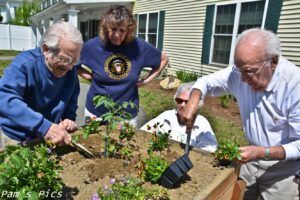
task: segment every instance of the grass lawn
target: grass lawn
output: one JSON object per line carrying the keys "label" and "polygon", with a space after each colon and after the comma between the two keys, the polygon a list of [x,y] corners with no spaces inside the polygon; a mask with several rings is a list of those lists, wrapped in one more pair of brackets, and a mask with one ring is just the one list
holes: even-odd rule
{"label": "grass lawn", "polygon": [[0,50],[0,56],[15,56],[21,52],[19,51],[5,50]]}
{"label": "grass lawn", "polygon": [[4,69],[12,62],[9,60],[0,60],[0,76],[2,76]]}

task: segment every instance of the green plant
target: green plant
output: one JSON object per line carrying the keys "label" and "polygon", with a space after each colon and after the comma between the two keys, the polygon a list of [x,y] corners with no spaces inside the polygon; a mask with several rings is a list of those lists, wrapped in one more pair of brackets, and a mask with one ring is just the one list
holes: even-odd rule
{"label": "green plant", "polygon": [[58,162],[55,157],[47,147],[42,144],[31,149],[27,147],[11,147],[3,153],[1,157],[2,161],[0,165],[0,192],[4,198],[3,194],[8,195],[4,197],[10,197],[12,191],[15,198],[22,199],[44,199],[50,197],[50,194],[57,197],[61,197],[63,184],[62,180],[59,176],[58,171],[62,169],[58,164]]}
{"label": "green plant", "polygon": [[145,200],[143,199],[152,200],[168,200],[170,199],[165,189],[156,189],[152,190],[146,189],[142,187],[143,182],[139,179],[130,177],[131,178],[124,178],[117,182],[114,178],[110,180],[111,186],[104,185],[104,187],[103,188],[98,190],[98,193],[93,195],[92,200],[113,200],[117,199],[122,200]]}
{"label": "green plant", "polygon": [[197,80],[198,76],[199,75],[195,72],[187,72],[189,71],[179,70],[181,71],[176,71],[176,75],[179,80],[184,83],[187,82],[192,82]]}
{"label": "green plant", "polygon": [[220,161],[226,160],[230,161],[237,160],[235,159],[240,160],[241,158],[239,147],[235,142],[227,141],[223,141],[219,143],[218,148],[214,154],[217,160]]}
{"label": "green plant", "polygon": [[136,105],[132,102],[124,102],[120,104],[116,102],[111,98],[107,96],[104,96],[98,95],[94,97],[93,101],[95,105],[96,108],[102,105],[107,109],[107,112],[100,116],[102,119],[106,124],[105,145],[105,151],[104,153],[107,158],[109,155],[110,136],[110,132],[111,130],[116,128],[118,124],[121,124],[126,120],[131,118],[131,114],[125,111],[128,107],[134,108]]}
{"label": "green plant", "polygon": [[139,167],[141,171],[141,177],[146,181],[150,181],[153,183],[157,183],[165,170],[167,169],[168,165],[168,164],[163,158],[156,156],[150,155],[150,157],[144,160],[140,161]]}
{"label": "green plant", "polygon": [[161,132],[160,128],[164,125],[162,124],[161,124],[158,122],[154,124],[153,127],[147,125],[147,129],[151,132],[153,133],[152,137],[150,140],[150,146],[148,149],[148,153],[150,154],[154,151],[162,151],[170,146],[170,142],[169,139],[171,131],[170,129],[167,133]]}
{"label": "green plant", "polygon": [[83,127],[83,137],[86,138],[91,134],[93,134],[98,133],[100,129],[99,130],[100,126],[100,122],[98,120],[94,119],[92,119],[89,123],[89,124]]}
{"label": "green plant", "polygon": [[10,23],[16,25],[30,26],[31,22],[30,21],[30,16],[31,16],[39,12],[40,10],[40,0],[30,0],[32,1],[27,0],[24,0],[21,2],[21,6],[16,9],[15,16],[11,21]]}
{"label": "green plant", "polygon": [[221,106],[224,108],[228,108],[230,104],[230,102],[234,100],[235,99],[234,96],[229,94],[230,95],[224,95],[219,97],[221,102]]}
{"label": "green plant", "polygon": [[134,135],[135,133],[133,126],[129,125],[131,124],[127,122],[125,122],[121,125],[120,129],[121,127],[120,132],[119,139],[122,140],[127,139],[125,140],[130,141]]}

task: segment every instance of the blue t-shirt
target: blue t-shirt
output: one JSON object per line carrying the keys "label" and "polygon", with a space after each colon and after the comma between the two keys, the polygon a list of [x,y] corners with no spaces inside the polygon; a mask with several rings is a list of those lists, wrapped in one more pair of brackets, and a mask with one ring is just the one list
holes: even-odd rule
{"label": "blue t-shirt", "polygon": [[44,137],[51,125],[51,123],[59,123],[61,120],[66,119],[76,120],[77,99],[79,94],[79,84],[76,67],[72,71],[68,71],[66,75],[60,78],[55,77],[49,70],[45,64],[44,56],[39,48],[36,49],[25,51],[18,55],[6,69],[4,74],[0,81],[0,125],[5,133],[5,134],[14,139],[21,141],[28,139],[33,139],[39,137]]}
{"label": "blue t-shirt", "polygon": [[139,104],[138,89],[136,85],[138,81],[141,72],[144,67],[156,68],[160,66],[161,58],[161,51],[143,40],[137,38],[132,42],[127,45],[116,46],[111,44],[104,45],[99,37],[95,37],[85,43],[81,52],[80,65],[84,64],[92,70],[92,83],[87,95],[86,106],[89,111],[98,117],[105,113],[106,109],[102,106],[95,108],[93,101],[94,96],[99,95],[107,95],[115,101],[121,103],[125,101],[132,101],[138,106],[133,109],[129,107],[126,111],[130,113],[134,118],[137,114]]}

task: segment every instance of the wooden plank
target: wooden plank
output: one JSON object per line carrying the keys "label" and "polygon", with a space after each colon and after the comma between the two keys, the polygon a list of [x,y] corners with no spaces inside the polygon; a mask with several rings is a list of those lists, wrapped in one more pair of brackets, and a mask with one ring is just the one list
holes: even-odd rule
{"label": "wooden plank", "polygon": [[246,182],[244,180],[240,179],[238,179],[234,187],[233,195],[231,199],[232,200],[242,200],[244,198],[244,194],[246,186]]}

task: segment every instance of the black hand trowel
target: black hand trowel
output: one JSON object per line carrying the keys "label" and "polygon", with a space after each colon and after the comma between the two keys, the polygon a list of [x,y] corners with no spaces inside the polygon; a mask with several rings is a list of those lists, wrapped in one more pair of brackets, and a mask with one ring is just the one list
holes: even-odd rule
{"label": "black hand trowel", "polygon": [[173,188],[177,186],[181,181],[185,175],[193,166],[193,165],[188,155],[189,155],[189,146],[191,135],[191,131],[186,130],[187,137],[186,142],[185,150],[185,154],[176,160],[175,162],[171,163],[169,167],[165,170],[160,179],[160,183],[163,187],[168,188]]}

